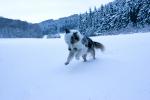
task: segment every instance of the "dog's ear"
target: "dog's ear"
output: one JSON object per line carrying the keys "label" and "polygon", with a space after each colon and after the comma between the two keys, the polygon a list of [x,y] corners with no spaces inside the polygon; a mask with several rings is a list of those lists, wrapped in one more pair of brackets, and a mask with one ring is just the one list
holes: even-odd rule
{"label": "dog's ear", "polygon": [[66,34],[70,33],[70,30],[69,29],[65,29]]}

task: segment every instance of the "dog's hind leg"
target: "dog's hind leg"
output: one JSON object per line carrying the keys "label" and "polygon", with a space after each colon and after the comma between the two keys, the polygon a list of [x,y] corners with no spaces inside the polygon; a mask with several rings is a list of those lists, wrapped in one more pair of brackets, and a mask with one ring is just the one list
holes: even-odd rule
{"label": "dog's hind leg", "polygon": [[93,57],[93,59],[97,59],[95,57],[95,49],[93,49],[92,48],[91,53]]}
{"label": "dog's hind leg", "polygon": [[87,61],[86,56],[87,58],[87,54],[84,54],[82,57],[85,63]]}
{"label": "dog's hind leg", "polygon": [[65,65],[68,65],[73,58],[74,56],[74,52],[75,54],[74,50],[71,50],[69,53],[67,60],[65,63]]}

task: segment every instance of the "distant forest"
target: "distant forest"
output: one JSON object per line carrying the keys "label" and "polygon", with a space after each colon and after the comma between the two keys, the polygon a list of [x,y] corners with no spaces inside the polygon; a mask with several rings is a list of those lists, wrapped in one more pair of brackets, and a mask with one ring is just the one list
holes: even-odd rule
{"label": "distant forest", "polygon": [[150,31],[150,0],[113,0],[115,1],[109,3],[105,5],[102,5],[98,8],[95,7],[94,9],[89,8],[89,11],[82,14],[77,14],[55,20],[52,19],[37,23],[34,24],[18,20],[14,20],[1,17],[0,18],[0,37],[3,38],[41,38],[45,35],[53,35],[58,34],[64,32],[65,27],[66,28],[71,29],[76,29],[80,30],[81,33],[88,36],[99,35],[108,35],[124,33],[129,33],[142,31],[147,32],[145,31]]}

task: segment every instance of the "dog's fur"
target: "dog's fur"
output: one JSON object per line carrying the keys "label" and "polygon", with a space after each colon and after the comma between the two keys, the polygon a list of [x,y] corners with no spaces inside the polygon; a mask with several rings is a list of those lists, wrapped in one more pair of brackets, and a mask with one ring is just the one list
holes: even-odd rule
{"label": "dog's fur", "polygon": [[65,41],[68,45],[69,54],[66,63],[65,61],[65,66],[66,64],[67,66],[75,55],[76,59],[79,59],[81,55],[82,57],[85,62],[87,61],[86,57],[88,53],[91,53],[93,57],[94,60],[95,58],[95,49],[102,49],[100,50],[104,51],[104,45],[100,43],[92,41],[91,39],[85,36],[81,35],[81,33],[77,30],[71,30],[65,29]]}

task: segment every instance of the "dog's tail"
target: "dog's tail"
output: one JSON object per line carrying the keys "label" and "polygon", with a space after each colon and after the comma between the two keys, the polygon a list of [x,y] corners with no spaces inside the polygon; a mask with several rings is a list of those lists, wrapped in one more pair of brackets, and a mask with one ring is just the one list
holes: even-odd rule
{"label": "dog's tail", "polygon": [[97,49],[101,49],[101,51],[104,51],[105,49],[104,45],[98,42],[94,42],[94,47]]}

